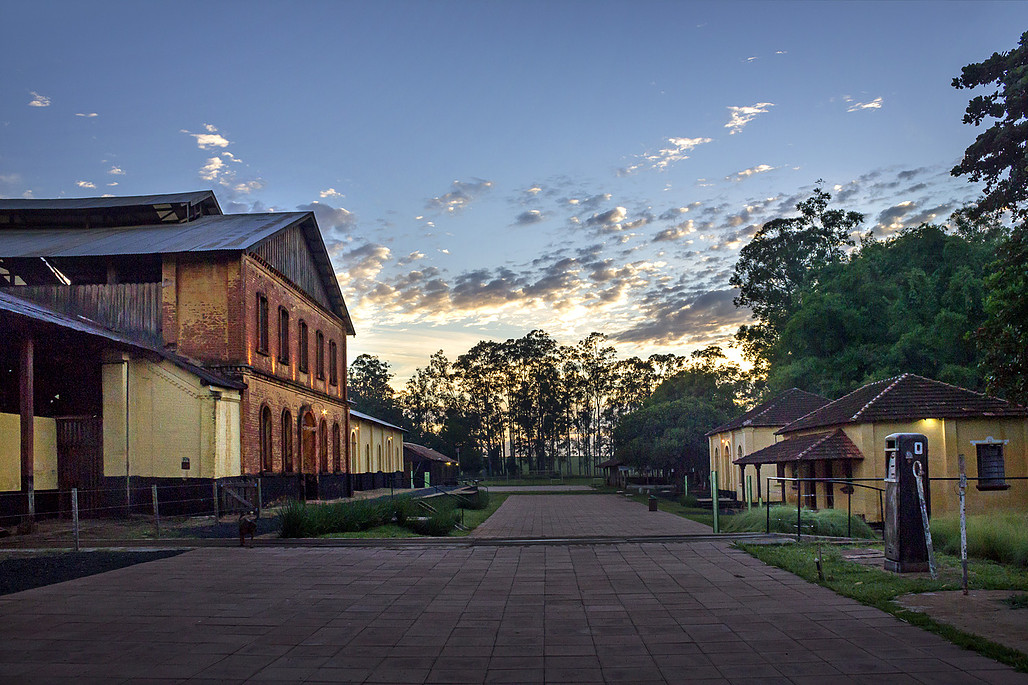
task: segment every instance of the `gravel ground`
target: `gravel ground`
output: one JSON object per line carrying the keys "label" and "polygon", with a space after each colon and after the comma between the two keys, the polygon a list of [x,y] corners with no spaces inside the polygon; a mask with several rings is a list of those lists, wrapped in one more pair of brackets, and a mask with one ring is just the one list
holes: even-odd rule
{"label": "gravel ground", "polygon": [[152,550],[148,551],[99,551],[40,553],[21,553],[9,552],[0,557],[0,596],[100,573],[154,560],[178,555],[186,550]]}

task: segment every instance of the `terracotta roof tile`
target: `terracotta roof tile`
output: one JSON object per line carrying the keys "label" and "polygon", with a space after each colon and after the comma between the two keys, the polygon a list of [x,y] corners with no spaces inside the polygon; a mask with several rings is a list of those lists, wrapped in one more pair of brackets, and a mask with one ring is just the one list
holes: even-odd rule
{"label": "terracotta roof tile", "polygon": [[446,463],[455,461],[454,460],[433,449],[420,445],[405,442],[403,445],[404,456],[417,460],[431,460]]}
{"label": "terracotta roof tile", "polygon": [[864,458],[860,451],[841,429],[799,436],[784,440],[735,460],[733,463],[741,465],[840,459],[860,460]]}
{"label": "terracotta roof tile", "polygon": [[821,407],[830,402],[827,398],[795,388],[792,388],[756,406],[735,419],[708,432],[707,436],[748,426],[761,427],[777,427],[784,426],[797,419]]}
{"label": "terracotta roof tile", "polygon": [[1028,409],[1001,399],[938,381],[911,374],[904,375],[868,384],[788,424],[777,432],[783,434],[807,429],[865,422],[918,420],[928,418],[957,418],[1003,416],[1027,416]]}

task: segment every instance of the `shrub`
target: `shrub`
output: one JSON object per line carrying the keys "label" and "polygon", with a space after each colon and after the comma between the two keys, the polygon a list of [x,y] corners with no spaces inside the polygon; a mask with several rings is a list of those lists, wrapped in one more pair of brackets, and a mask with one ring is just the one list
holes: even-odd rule
{"label": "shrub", "polygon": [[[801,529],[804,534],[808,534],[841,537],[847,537],[847,515],[845,511],[833,509],[825,509],[820,511],[803,510],[801,514]],[[722,528],[726,532],[762,532],[766,530],[767,522],[767,511],[763,508],[755,508],[724,519]],[[780,506],[771,506],[770,515],[770,531],[774,532],[795,534],[796,530],[796,507]],[[872,539],[878,536],[862,519],[854,516],[851,520],[852,526],[852,537]]]}
{"label": "shrub", "polygon": [[687,507],[694,508],[699,506],[698,498],[694,495],[686,494],[681,496],[680,501],[681,505]]}
{"label": "shrub", "polygon": [[283,513],[282,537],[316,537],[323,534],[366,530],[391,521],[394,515],[392,504],[388,501],[374,502],[363,500],[321,505],[308,505],[302,502],[293,501],[289,503]]}
{"label": "shrub", "polygon": [[413,518],[408,520],[406,526],[414,532],[421,535],[438,536],[446,536],[453,530],[459,518],[459,514],[455,509],[441,508],[436,511],[431,513],[427,518]]}
{"label": "shrub", "polygon": [[[1025,524],[1026,514],[1022,511],[999,511],[991,513],[967,516],[967,534],[968,556],[1028,567],[1028,528]],[[960,548],[959,516],[951,514],[931,519],[931,528],[934,547],[943,552],[959,556]]]}
{"label": "shrub", "polygon": [[486,509],[489,505],[489,494],[487,490],[478,489],[474,495],[468,496],[462,496],[460,499],[460,507],[466,509],[479,510]]}

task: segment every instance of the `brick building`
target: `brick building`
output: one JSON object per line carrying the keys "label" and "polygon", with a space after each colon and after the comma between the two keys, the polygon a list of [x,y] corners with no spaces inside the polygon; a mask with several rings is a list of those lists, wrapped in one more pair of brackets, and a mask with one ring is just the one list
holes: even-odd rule
{"label": "brick building", "polygon": [[[153,368],[161,364],[198,371],[196,387],[226,387],[239,393],[235,408],[213,424],[211,441],[224,443],[218,469],[195,477],[226,478],[261,476],[265,501],[287,496],[314,498],[338,497],[350,492],[346,387],[346,337],[355,333],[313,213],[223,214],[212,191],[183,194],[64,200],[0,200],[0,293],[34,304],[56,321],[61,316],[85,322],[127,341],[100,361],[81,351],[82,364],[98,367],[93,407],[65,407],[66,412],[92,411],[102,423],[103,479],[191,478],[191,445],[177,448],[178,435],[168,435],[171,445],[145,442],[153,427],[173,423],[190,401],[156,401],[154,392],[132,384],[141,372],[160,387],[190,384]],[[27,334],[0,330],[0,346],[11,351]]]}

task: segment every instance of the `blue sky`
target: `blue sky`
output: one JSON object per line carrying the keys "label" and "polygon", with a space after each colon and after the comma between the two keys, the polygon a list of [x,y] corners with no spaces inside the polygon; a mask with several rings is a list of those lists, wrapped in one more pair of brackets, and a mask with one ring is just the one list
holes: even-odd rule
{"label": "blue sky", "polygon": [[357,328],[348,357],[367,351],[389,361],[402,379],[440,348],[454,358],[482,338],[507,339],[540,327],[569,344],[596,330],[609,334],[624,355],[688,351],[727,339],[748,314],[733,307],[728,279],[739,249],[765,220],[790,214],[820,178],[842,207],[862,212],[880,237],[925,220],[943,221],[978,189],[947,174],[976,133],[960,122],[969,94],[949,86],[963,65],[1012,48],[1028,25],[1028,4],[1014,2],[710,3],[706,2],[5,2],[5,34],[0,53],[0,196],[72,197],[214,189],[225,211],[316,211]]}

